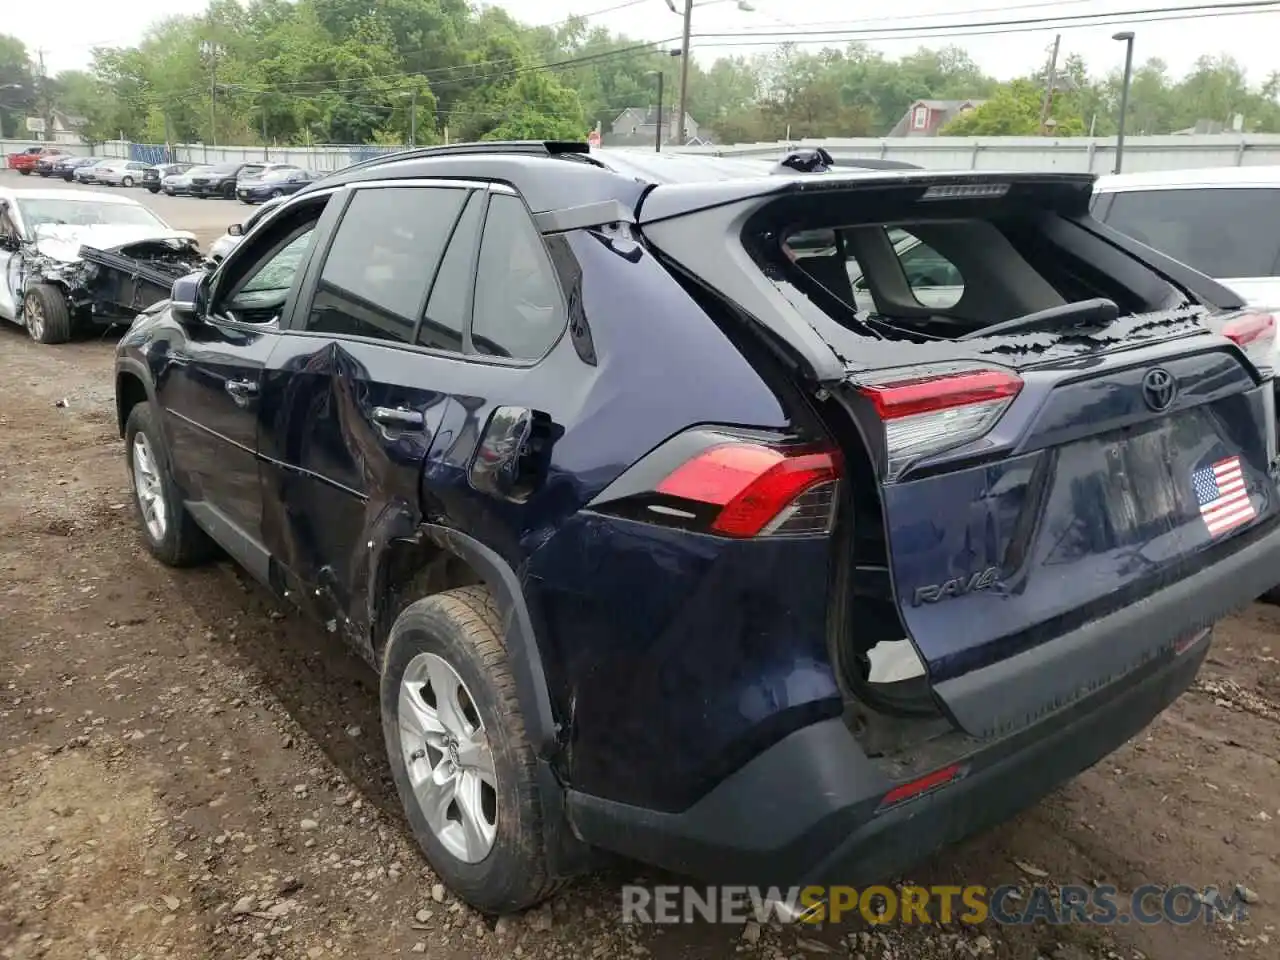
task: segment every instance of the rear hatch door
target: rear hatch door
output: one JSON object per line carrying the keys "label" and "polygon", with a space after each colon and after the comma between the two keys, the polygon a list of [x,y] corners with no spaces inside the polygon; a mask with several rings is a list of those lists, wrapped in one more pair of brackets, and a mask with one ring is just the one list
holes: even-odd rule
{"label": "rear hatch door", "polygon": [[[850,412],[873,463],[882,509],[886,589],[937,693],[963,728],[981,736],[1017,728],[1137,666],[1222,612],[1205,596],[1199,621],[1164,624],[1064,663],[1046,656],[1041,672],[1016,678],[998,697],[958,680],[1037,649],[1196,571],[1276,515],[1274,400],[1267,375],[1234,343],[1205,324],[1230,331],[1238,298],[1213,281],[1170,261],[1135,261],[1088,218],[1089,178],[912,175],[891,180],[869,177],[812,187],[816,179],[762,199],[740,184],[723,185],[714,203],[703,207],[679,191],[646,208],[645,235],[677,266],[709,284],[793,348],[784,352]],[[864,231],[882,229],[887,249],[900,252],[902,228],[920,234],[963,275],[965,288],[953,310],[925,298],[895,301],[887,280],[866,305],[842,312],[769,250],[798,228],[829,226],[841,216],[858,221],[845,242],[860,253],[855,277],[875,273],[877,250]],[[946,187],[936,204],[921,197],[937,184]],[[986,333],[981,311],[990,308],[994,322]],[[854,572],[874,581],[877,570]],[[710,237],[723,230],[719,250]]]}

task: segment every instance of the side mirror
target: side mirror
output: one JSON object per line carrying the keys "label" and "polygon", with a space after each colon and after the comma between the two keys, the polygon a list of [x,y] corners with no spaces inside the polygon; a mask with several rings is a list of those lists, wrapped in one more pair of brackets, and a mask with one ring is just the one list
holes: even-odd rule
{"label": "side mirror", "polygon": [[175,281],[171,289],[170,300],[170,310],[174,318],[181,323],[196,322],[202,314],[208,274],[201,271],[184,276]]}
{"label": "side mirror", "polygon": [[243,235],[244,231],[242,224],[237,223],[230,225],[227,229],[227,233],[231,236],[239,237]]}

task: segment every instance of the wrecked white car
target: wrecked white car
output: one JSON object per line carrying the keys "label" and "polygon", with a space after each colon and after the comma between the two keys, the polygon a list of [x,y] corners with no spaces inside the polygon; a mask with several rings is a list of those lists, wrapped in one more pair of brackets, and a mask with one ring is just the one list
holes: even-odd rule
{"label": "wrecked white car", "polygon": [[63,190],[0,190],[0,318],[25,326],[33,340],[48,344],[66,342],[77,329],[130,323],[140,312],[168,296],[173,280],[202,268],[204,261],[192,232],[174,230],[142,204],[116,194]]}

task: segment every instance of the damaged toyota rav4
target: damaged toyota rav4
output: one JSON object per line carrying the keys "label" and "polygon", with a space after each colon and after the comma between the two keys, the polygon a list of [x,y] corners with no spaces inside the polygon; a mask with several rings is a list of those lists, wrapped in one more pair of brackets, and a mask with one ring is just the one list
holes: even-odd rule
{"label": "damaged toyota rav4", "polygon": [[64,343],[80,328],[129,324],[138,313],[167,297],[174,280],[199,268],[203,261],[192,233],[172,229],[143,205],[118,195],[66,190],[0,190],[0,319],[22,324],[35,341],[46,344]]}
{"label": "damaged toyota rav4", "polygon": [[142,537],[158,559],[180,566],[224,553],[358,651],[379,674],[384,742],[409,825],[437,874],[471,905],[497,913],[530,905],[606,851],[719,882],[779,886],[888,880],[941,846],[1005,819],[1132,738],[1193,682],[1216,622],[1280,580],[1275,407],[1262,319],[1223,286],[1090,218],[1091,177],[1056,173],[762,172],[711,159],[589,150],[584,143],[487,143],[416,150],[353,166],[300,191],[245,235],[212,275],[186,277],[120,340],[115,367],[118,414]]}

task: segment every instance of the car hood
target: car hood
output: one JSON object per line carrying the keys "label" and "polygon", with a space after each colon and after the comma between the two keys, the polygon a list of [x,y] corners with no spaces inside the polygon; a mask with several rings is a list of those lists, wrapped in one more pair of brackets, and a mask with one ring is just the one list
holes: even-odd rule
{"label": "car hood", "polygon": [[1226,286],[1247,302],[1249,306],[1274,310],[1280,309],[1280,277],[1264,277],[1260,278],[1230,278],[1220,279],[1219,282]]}
{"label": "car hood", "polygon": [[195,241],[195,236],[192,232],[142,225],[85,225],[49,224],[36,227],[36,248],[41,254],[63,262],[75,262],[80,259],[79,250],[82,245],[110,251],[139,241],[179,239]]}

